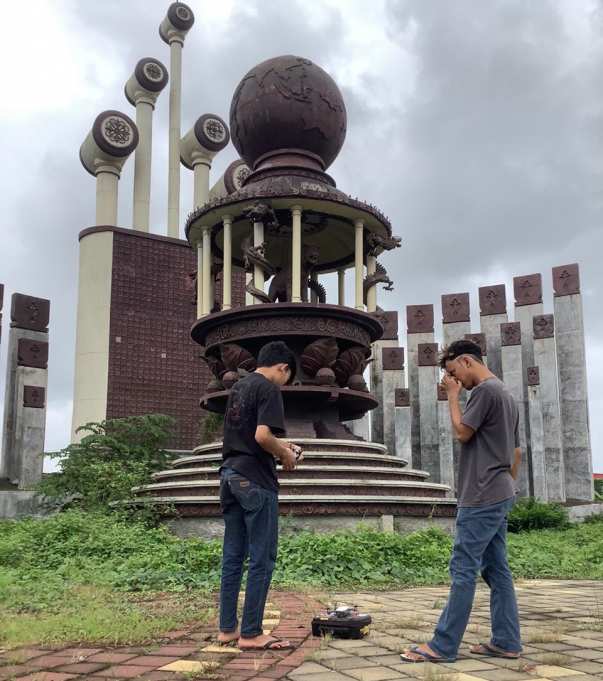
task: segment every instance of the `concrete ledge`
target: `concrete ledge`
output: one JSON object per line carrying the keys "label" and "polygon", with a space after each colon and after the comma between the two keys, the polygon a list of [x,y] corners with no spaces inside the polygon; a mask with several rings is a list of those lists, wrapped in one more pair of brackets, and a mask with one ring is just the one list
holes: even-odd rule
{"label": "concrete ledge", "polygon": [[586,504],[566,507],[569,515],[569,519],[571,523],[582,523],[588,518],[599,515],[603,516],[603,503],[593,503],[591,504]]}
{"label": "concrete ledge", "polygon": [[[384,462],[396,464],[404,468],[409,462],[403,458],[388,455],[364,453],[355,453],[343,452],[335,450],[333,452],[323,451],[304,450],[304,461],[308,463],[312,460],[339,458],[343,460],[354,461],[373,461],[377,463]],[[192,464],[197,463],[201,464],[211,462],[222,462],[222,454],[221,453],[208,453],[182,457],[175,459],[171,462],[172,466],[177,467],[183,464]]]}
{"label": "concrete ledge", "polygon": [[[364,495],[334,495],[328,498],[315,495],[295,495],[279,494],[279,504],[307,504],[311,503],[346,504],[350,503],[359,504],[396,504],[408,504],[446,506],[452,506],[456,508],[457,503],[456,499],[441,497],[386,496]],[[157,496],[142,497],[123,503],[127,505],[154,504],[170,504],[219,505],[219,497],[215,496]]]}
{"label": "concrete ledge", "polygon": [[37,516],[46,515],[43,505],[42,497],[33,491],[0,491],[0,519],[13,519],[22,518],[30,516]]}
{"label": "concrete ledge", "polygon": [[[279,517],[279,532],[281,536],[297,533],[301,531],[318,532],[352,531],[361,527],[366,527],[379,531],[391,531],[391,516],[379,516],[369,517],[334,515],[330,516],[310,516],[296,517],[287,515]],[[224,525],[221,518],[184,517],[175,519],[165,522],[168,529],[179,537],[199,537],[205,539],[218,539],[223,537]],[[399,516],[393,516],[393,532],[400,534],[407,534],[414,531],[436,527],[451,533],[454,526],[454,518],[419,518]]]}

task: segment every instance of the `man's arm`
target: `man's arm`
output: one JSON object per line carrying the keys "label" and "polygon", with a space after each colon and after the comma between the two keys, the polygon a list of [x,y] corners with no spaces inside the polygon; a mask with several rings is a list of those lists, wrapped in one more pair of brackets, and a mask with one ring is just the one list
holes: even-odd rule
{"label": "man's arm", "polygon": [[475,431],[461,422],[462,414],[459,401],[459,397],[461,386],[459,382],[450,376],[445,375],[442,381],[442,384],[446,390],[447,394],[451,421],[455,437],[462,443],[468,442],[474,434]]}
{"label": "man's arm", "polygon": [[295,454],[292,450],[290,444],[274,436],[269,426],[263,425],[258,425],[255,434],[255,440],[263,450],[271,454],[282,463],[284,470],[289,471],[294,470],[296,462],[296,458]]}
{"label": "man's arm", "polygon": [[520,448],[516,447],[514,450],[514,461],[511,467],[511,475],[514,480],[517,480],[519,473],[522,457]]}

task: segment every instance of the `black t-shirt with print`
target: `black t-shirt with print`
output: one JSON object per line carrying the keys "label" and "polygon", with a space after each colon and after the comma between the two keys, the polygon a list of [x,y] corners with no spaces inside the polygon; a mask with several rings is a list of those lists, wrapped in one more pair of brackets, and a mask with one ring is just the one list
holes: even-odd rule
{"label": "black t-shirt with print", "polygon": [[223,456],[223,465],[233,469],[246,478],[269,490],[278,491],[278,484],[275,460],[271,454],[263,450],[255,439],[257,425],[267,425],[276,436],[285,435],[284,411],[282,395],[279,387],[271,382],[260,373],[254,372],[236,382],[231,389],[226,408],[224,423]]}

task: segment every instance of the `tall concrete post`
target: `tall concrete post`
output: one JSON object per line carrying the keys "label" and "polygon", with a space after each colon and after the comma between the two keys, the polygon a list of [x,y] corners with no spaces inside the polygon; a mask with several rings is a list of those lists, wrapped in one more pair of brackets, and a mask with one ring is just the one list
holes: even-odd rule
{"label": "tall concrete post", "polygon": [[204,114],[197,119],[193,126],[184,136],[180,142],[180,161],[188,169],[194,172],[193,210],[202,206],[209,200],[209,174],[214,157],[227,146],[230,140],[230,134],[226,123],[218,116],[214,114]]}
{"label": "tall concrete post", "polygon": [[439,448],[439,438],[437,396],[437,387],[439,375],[438,358],[438,347],[436,343],[420,343],[417,350],[420,426],[421,468],[429,473],[432,481],[441,483],[441,470]]}
{"label": "tall concrete post", "polygon": [[125,95],[128,100],[136,109],[136,123],[139,133],[139,143],[136,149],[135,158],[133,201],[133,213],[132,224],[134,228],[147,232],[149,231],[151,176],[152,150],[152,130],[153,112],[157,98],[168,82],[168,73],[166,67],[156,59],[150,58],[143,58],[137,63],[133,73],[125,84]]}
{"label": "tall concrete post", "polygon": [[[535,366],[533,338],[533,316],[543,314],[542,291],[542,278],[539,273],[514,277],[513,282],[515,302],[514,319],[519,323],[521,328],[522,362],[524,371],[523,392],[521,407],[525,418],[527,442],[524,456],[530,464],[532,459],[528,394],[528,390],[525,375],[526,367]],[[532,476],[531,467],[529,476]]]}
{"label": "tall concrete post", "polygon": [[[78,441],[77,429],[85,423],[103,421],[106,417],[110,328],[111,289],[113,261],[113,233],[106,231],[80,235],[74,391],[72,426],[72,440]],[[97,225],[117,225],[117,181],[124,163],[137,146],[139,137],[137,127],[127,115],[114,111],[105,111],[95,119],[92,129],[80,147],[80,159],[85,169],[97,178],[97,185],[101,186],[103,178],[110,178],[110,191],[99,196],[97,191]]]}
{"label": "tall concrete post", "polygon": [[530,422],[530,430],[532,438],[532,461],[533,487],[533,496],[543,501],[549,501],[546,479],[545,440],[544,426],[541,397],[539,367],[528,367],[526,374],[526,382],[528,393],[528,407]]}
{"label": "tall concrete post", "polygon": [[181,93],[182,71],[182,50],[185,38],[194,23],[194,15],[192,11],[186,4],[179,2],[174,2],[169,7],[166,15],[160,25],[159,30],[160,37],[170,46],[170,82],[169,105],[169,142],[168,201],[168,237],[179,238],[180,179],[180,148],[181,126]]}
{"label": "tall concrete post", "polygon": [[562,443],[565,474],[566,496],[568,500],[591,501],[594,495],[592,457],[589,419],[583,314],[578,264],[572,264],[553,268],[554,312],[556,327],[555,335],[559,378],[560,404],[562,431]]}
{"label": "tall concrete post", "polygon": [[[471,333],[470,310],[470,300],[468,292],[453,294],[445,294],[441,296],[442,316],[442,332],[444,348],[448,346],[454,341],[464,339],[466,335]],[[461,448],[461,444],[456,438],[452,438],[454,480],[451,488],[456,489],[456,478]],[[467,396],[466,391],[461,391],[458,399],[462,410],[466,407]],[[438,406],[439,411],[444,408]]]}
{"label": "tall concrete post", "polygon": [[456,480],[453,444],[456,440],[453,436],[447,393],[438,383],[437,390],[438,447],[440,467],[440,482],[449,486],[450,490],[447,496],[455,496],[456,492]]}
{"label": "tall concrete post", "polygon": [[526,422],[526,412],[523,408],[525,376],[523,364],[521,327],[519,322],[502,323],[500,328],[501,342],[501,365],[505,385],[517,403],[519,414],[519,435],[522,458],[519,475],[517,483],[520,495],[526,497],[531,495],[532,486],[531,475],[531,469],[527,447],[528,433]]}
{"label": "tall concrete post", "polygon": [[382,349],[382,365],[383,369],[382,384],[383,436],[383,441],[390,455],[395,455],[395,391],[405,386],[404,367],[404,348],[392,347]]}
{"label": "tall concrete post", "polygon": [[48,300],[14,293],[11,302],[11,324],[8,349],[2,452],[0,460],[0,478],[6,479],[23,489],[30,488],[41,479],[43,461],[48,351],[48,328],[50,304]]}
{"label": "tall concrete post", "polygon": [[411,414],[412,467],[416,469],[422,469],[421,444],[421,434],[419,400],[418,351],[419,344],[434,343],[434,314],[433,305],[412,305],[406,307],[407,319],[407,359],[408,385],[410,398]]}
{"label": "tall concrete post", "polygon": [[475,343],[480,347],[484,363],[489,369],[490,361],[489,363],[488,348],[486,334],[480,332],[478,333],[469,333],[465,335],[464,339],[469,340]]}
{"label": "tall concrete post", "polygon": [[501,359],[501,348],[500,325],[508,321],[506,305],[506,291],[504,284],[479,288],[480,320],[480,328],[486,339],[488,363],[488,367],[496,376],[502,380]]}
{"label": "tall concrete post", "polygon": [[[540,383],[539,388],[543,424],[547,499],[562,502],[566,501],[565,482],[565,474],[563,458],[561,434],[561,420],[559,400],[558,377],[555,342],[554,321],[554,315],[536,315],[533,320],[534,348],[535,363],[539,370]],[[533,484],[536,488],[536,479]]]}
{"label": "tall concrete post", "polygon": [[408,463],[412,461],[411,434],[411,409],[408,389],[400,388],[395,391],[395,412],[394,416],[395,442],[395,455],[401,459]]}
{"label": "tall concrete post", "polygon": [[[384,326],[384,333],[380,340],[376,341],[372,344],[372,361],[370,365],[370,387],[372,393],[378,401],[378,406],[366,415],[370,418],[371,428],[371,441],[385,443],[384,416],[384,410],[387,399],[393,404],[393,390],[404,386],[398,377],[397,383],[392,379],[388,385],[388,397],[384,392],[384,352],[390,349],[394,350],[394,356],[398,349],[398,313],[394,311],[374,313]],[[402,350],[402,363],[404,358]]]}

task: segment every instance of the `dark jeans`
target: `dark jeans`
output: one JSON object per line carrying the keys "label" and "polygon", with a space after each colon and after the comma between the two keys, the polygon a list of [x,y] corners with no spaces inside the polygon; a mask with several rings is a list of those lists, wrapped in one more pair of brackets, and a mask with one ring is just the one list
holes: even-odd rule
{"label": "dark jeans", "polygon": [[278,496],[276,492],[265,489],[229,468],[223,468],[221,472],[220,493],[220,502],[225,524],[220,597],[220,632],[234,632],[237,627],[237,607],[242,578],[244,559],[249,556],[249,564],[240,635],[244,638],[252,638],[263,633],[262,623],[266,599],[277,555],[278,533]]}
{"label": "dark jeans", "polygon": [[467,507],[457,509],[456,534],[450,568],[452,583],[447,604],[441,615],[432,640],[429,645],[439,656],[455,659],[470,616],[474,598],[477,576],[480,571],[491,592],[490,602],[492,635],[491,644],[507,652],[521,652],[519,621],[516,598],[510,569],[508,564],[506,547],[507,515],[515,502],[513,498],[491,505],[471,508]]}

